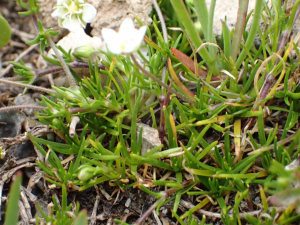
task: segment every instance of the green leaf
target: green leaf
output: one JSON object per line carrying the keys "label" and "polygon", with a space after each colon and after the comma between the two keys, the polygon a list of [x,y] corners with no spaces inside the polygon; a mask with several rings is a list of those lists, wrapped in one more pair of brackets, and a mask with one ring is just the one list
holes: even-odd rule
{"label": "green leaf", "polygon": [[11,187],[9,196],[8,201],[5,217],[5,225],[17,225],[19,218],[19,208],[18,204],[19,204],[20,193],[20,189],[22,178],[21,173],[18,173],[16,180],[13,183]]}
{"label": "green leaf", "polygon": [[87,218],[87,214],[86,210],[84,210],[80,212],[77,218],[74,223],[74,225],[87,225],[88,223]]}
{"label": "green leaf", "polygon": [[0,17],[0,47],[2,47],[6,45],[10,39],[11,37],[11,32],[10,27],[6,19],[1,16]]}

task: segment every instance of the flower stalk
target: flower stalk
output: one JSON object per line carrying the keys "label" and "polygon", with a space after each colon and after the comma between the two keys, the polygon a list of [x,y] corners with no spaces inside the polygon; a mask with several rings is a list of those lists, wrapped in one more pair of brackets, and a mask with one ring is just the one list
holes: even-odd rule
{"label": "flower stalk", "polygon": [[71,73],[69,68],[64,60],[60,54],[58,50],[51,37],[49,36],[47,36],[47,39],[49,44],[54,51],[56,55],[58,60],[60,61],[61,65],[65,72],[69,82],[70,86],[70,87],[72,90],[76,90],[77,88],[76,82],[72,74]]}

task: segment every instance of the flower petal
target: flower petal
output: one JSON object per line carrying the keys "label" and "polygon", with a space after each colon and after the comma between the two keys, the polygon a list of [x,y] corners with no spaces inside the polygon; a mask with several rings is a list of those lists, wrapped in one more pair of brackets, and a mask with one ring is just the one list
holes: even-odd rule
{"label": "flower petal", "polygon": [[107,44],[107,47],[110,52],[114,54],[118,55],[122,53],[122,47],[121,49],[120,45],[116,44],[110,44],[112,45]]}
{"label": "flower petal", "polygon": [[140,44],[137,43],[133,41],[129,41],[129,43],[128,41],[124,47],[123,52],[123,53],[128,54],[134,52],[139,49]]}
{"label": "flower petal", "polygon": [[97,11],[93,5],[89,4],[83,4],[83,10],[82,19],[87,23],[91,23],[95,17],[97,12]]}
{"label": "flower petal", "polygon": [[118,40],[118,33],[112,29],[104,28],[102,30],[102,35],[105,42],[107,46],[108,50],[114,54],[120,54],[122,53],[121,44],[120,40]]}
{"label": "flower petal", "polygon": [[138,30],[136,30],[131,38],[127,40],[127,42],[123,52],[127,54],[133,52],[137,51],[139,48],[142,42],[147,29],[147,28],[145,25]]}
{"label": "flower petal", "polygon": [[141,27],[140,27],[136,35],[135,40],[140,43],[143,41],[145,35],[147,30],[147,26],[143,26]]}
{"label": "flower petal", "polygon": [[53,17],[58,17],[59,15],[59,10],[57,9],[50,15]]}
{"label": "flower petal", "polygon": [[108,43],[113,42],[116,38],[118,36],[117,32],[111,29],[107,28],[103,28],[102,31],[102,35],[105,42]]}
{"label": "flower petal", "polygon": [[135,29],[134,26],[133,20],[129,18],[125,18],[122,22],[119,29],[119,33],[120,35],[124,35],[126,36],[130,35],[133,30]]}
{"label": "flower petal", "polygon": [[82,29],[81,25],[77,18],[75,17],[69,17],[65,19],[62,23],[63,27],[70,30],[72,32],[74,32],[79,29]]}
{"label": "flower petal", "polygon": [[[68,13],[68,10],[64,7],[59,7],[57,10],[57,17],[61,18],[65,18]],[[53,14],[52,16],[54,17]]]}

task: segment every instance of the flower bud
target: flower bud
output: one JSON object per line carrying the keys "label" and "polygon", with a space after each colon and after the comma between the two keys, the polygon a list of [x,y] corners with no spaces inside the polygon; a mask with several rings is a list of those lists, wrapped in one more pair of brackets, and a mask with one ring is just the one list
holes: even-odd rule
{"label": "flower bud", "polygon": [[194,5],[194,1],[192,0],[186,0],[186,2],[185,0],[186,4]]}
{"label": "flower bud", "polygon": [[78,47],[74,49],[73,55],[76,57],[88,58],[89,57],[97,51],[94,51],[92,47],[90,45],[86,45],[84,46]]}
{"label": "flower bud", "polygon": [[57,119],[59,118],[54,118],[52,121],[52,125],[56,128],[60,128],[61,126],[61,120]]}
{"label": "flower bud", "polygon": [[279,185],[280,186],[284,188],[285,188],[290,185],[291,181],[291,178],[285,177],[279,177],[277,180],[277,181]]}
{"label": "flower bud", "polygon": [[199,35],[202,36],[203,36],[203,29],[201,24],[200,21],[198,21],[194,23],[195,28]]}
{"label": "flower bud", "polygon": [[78,174],[78,179],[82,181],[86,181],[90,179],[94,176],[94,167],[88,166],[86,166],[82,168]]}
{"label": "flower bud", "polygon": [[83,165],[78,169],[80,169],[80,173],[79,171],[77,178],[78,176],[78,179],[82,181],[86,181],[90,179],[96,175],[97,174],[103,173],[103,169],[98,167],[93,167],[89,165]]}
{"label": "flower bud", "polygon": [[150,61],[150,65],[153,71],[153,74],[156,75],[157,75],[159,71],[158,72],[159,67],[161,64],[161,58],[162,60],[161,54],[160,52],[156,52],[151,58]]}

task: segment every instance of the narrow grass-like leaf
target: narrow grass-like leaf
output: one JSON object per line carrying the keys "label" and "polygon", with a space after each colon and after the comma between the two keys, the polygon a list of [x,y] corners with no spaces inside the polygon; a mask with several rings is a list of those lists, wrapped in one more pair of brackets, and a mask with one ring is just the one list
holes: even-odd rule
{"label": "narrow grass-like leaf", "polygon": [[259,187],[259,188],[262,201],[263,205],[264,212],[267,212],[269,208],[267,200],[264,189],[263,188],[260,184]]}
{"label": "narrow grass-like leaf", "polygon": [[139,95],[134,106],[133,115],[132,114],[131,129],[131,151],[135,154],[139,153],[137,151],[137,118],[138,110],[140,102],[142,95]]}
{"label": "narrow grass-like leaf", "polygon": [[[176,193],[175,199],[172,212],[173,212],[172,215],[173,217],[174,213],[176,213],[179,206],[179,204],[182,194],[182,190],[178,190]],[[180,183],[182,182],[182,175],[181,171],[179,172],[177,172],[176,175],[177,182]]]}
{"label": "narrow grass-like leaf", "polygon": [[208,204],[209,203],[210,203],[209,197],[208,199],[207,197],[205,198],[198,204],[185,213],[179,218],[183,219],[185,218],[190,214],[188,213],[193,213],[198,210],[202,208]]}
{"label": "narrow grass-like leaf", "polygon": [[162,158],[167,157],[171,154],[178,152],[183,149],[180,147],[176,147],[178,148],[174,148],[166,150],[156,153],[147,155],[146,154],[142,157],[145,157],[153,159],[158,159]]}
{"label": "narrow grass-like leaf", "polygon": [[251,178],[255,176],[261,177],[265,177],[269,175],[268,174],[266,171],[262,171],[262,172],[255,173],[239,174],[216,174],[211,177],[220,178],[233,178],[246,179]]}
{"label": "narrow grass-like leaf", "polygon": [[[264,123],[263,116],[261,115],[259,116],[258,117],[258,122],[257,120],[258,125],[258,129],[259,139],[262,146],[266,143],[266,140],[264,128]],[[262,111],[262,109],[260,106],[259,111]]]}
{"label": "narrow grass-like leaf", "polygon": [[[142,156],[146,158],[148,157],[151,158],[151,154],[152,155],[156,154],[154,153],[162,149],[164,145],[162,145],[164,144],[160,145],[154,148],[148,152],[144,155]],[[175,148],[176,150],[180,150],[182,148]],[[159,158],[162,156],[157,156]],[[156,158],[156,156],[153,157]],[[168,151],[167,149],[166,151]]]}
{"label": "narrow grass-like leaf", "polygon": [[65,149],[69,149],[70,147],[70,145],[68,144],[63,144],[55,142],[48,141],[44,139],[38,138],[28,133],[26,133],[26,136],[35,141],[41,144],[46,145],[54,146],[58,148]]}
{"label": "narrow grass-like leaf", "polygon": [[173,169],[170,165],[170,164],[157,160],[153,159],[145,158],[141,156],[134,154],[130,154],[131,157],[136,159],[139,160],[140,163],[146,163],[151,165],[154,166],[166,169],[172,171],[173,171]]}
{"label": "narrow grass-like leaf", "polygon": [[[171,0],[172,5],[175,11],[177,16],[178,16],[180,21],[182,22],[188,35],[195,47],[196,48],[203,44],[203,43],[195,28],[195,27],[190,17],[184,4],[181,0]],[[209,61],[211,60],[211,58],[206,48],[204,47],[199,52],[203,59]]]}
{"label": "narrow grass-like leaf", "polygon": [[256,155],[248,156],[248,157],[239,162],[235,165],[234,166],[232,172],[233,173],[235,174],[236,173],[240,172],[241,169],[242,171],[242,169],[250,164],[254,163],[255,159],[260,155],[258,154]]}
{"label": "narrow grass-like leaf", "polygon": [[300,129],[299,129],[296,134],[294,139],[292,141],[287,150],[287,151],[289,154],[290,156],[291,154],[298,142],[300,142]]}
{"label": "narrow grass-like leaf", "polygon": [[11,187],[8,199],[8,201],[5,216],[5,220],[4,224],[7,225],[16,225],[18,224],[19,216],[19,210],[20,190],[22,179],[21,172],[17,173],[17,176]]}
{"label": "narrow grass-like leaf", "polygon": [[74,225],[87,225],[88,223],[87,216],[87,212],[86,210],[82,210],[78,215],[74,223]]}
{"label": "narrow grass-like leaf", "polygon": [[[203,138],[203,137],[208,130],[211,126],[211,124],[209,124],[205,126],[200,133],[196,138],[197,139],[193,140],[191,147],[189,148],[189,152],[193,152],[196,148]],[[191,137],[193,137],[192,135]]]}
{"label": "narrow grass-like leaf", "polygon": [[88,123],[84,128],[82,134],[83,132],[81,139],[80,147],[78,153],[77,158],[74,165],[73,170],[76,171],[78,167],[81,160],[81,156],[82,156],[84,150],[85,140],[84,134],[85,134],[88,127]]}
{"label": "narrow grass-like leaf", "polygon": [[203,157],[207,155],[209,151],[215,147],[218,143],[218,141],[214,141],[216,142],[213,142],[208,146],[198,155],[197,156],[197,160],[198,160],[200,161]]}
{"label": "narrow grass-like leaf", "polygon": [[236,158],[235,162],[236,161],[240,161],[242,158],[243,154],[241,152],[241,119],[237,119],[236,121],[235,119],[234,126],[234,142]]}
{"label": "narrow grass-like leaf", "polygon": [[[254,12],[253,16],[254,14],[252,25],[250,29],[249,35],[246,41],[245,46],[248,49],[250,49],[254,42],[254,39],[257,32],[257,29],[260,29],[259,24],[260,20],[260,16],[261,16],[264,4],[263,1],[256,1],[256,3]],[[246,51],[243,49],[236,62],[236,67],[239,68],[244,60],[246,56]]]}
{"label": "narrow grass-like leaf", "polygon": [[199,166],[200,168],[204,168],[203,169],[212,171],[214,173],[216,171],[222,171],[218,168],[217,168],[207,165],[203,163],[198,160],[197,159],[195,156],[184,148],[184,150],[186,154],[186,156],[185,156],[187,161],[191,161],[195,164]]}
{"label": "narrow grass-like leaf", "polygon": [[109,180],[109,178],[105,176],[103,176],[94,180],[92,180],[83,185],[79,190],[80,191],[86,190],[88,188],[93,186],[104,182],[108,180]]}
{"label": "narrow grass-like leaf", "polygon": [[194,94],[185,86],[184,86],[177,76],[172,66],[171,61],[168,57],[168,66],[170,73],[170,74],[172,77],[175,83],[180,89],[184,94],[188,96],[193,100],[195,99]]}

